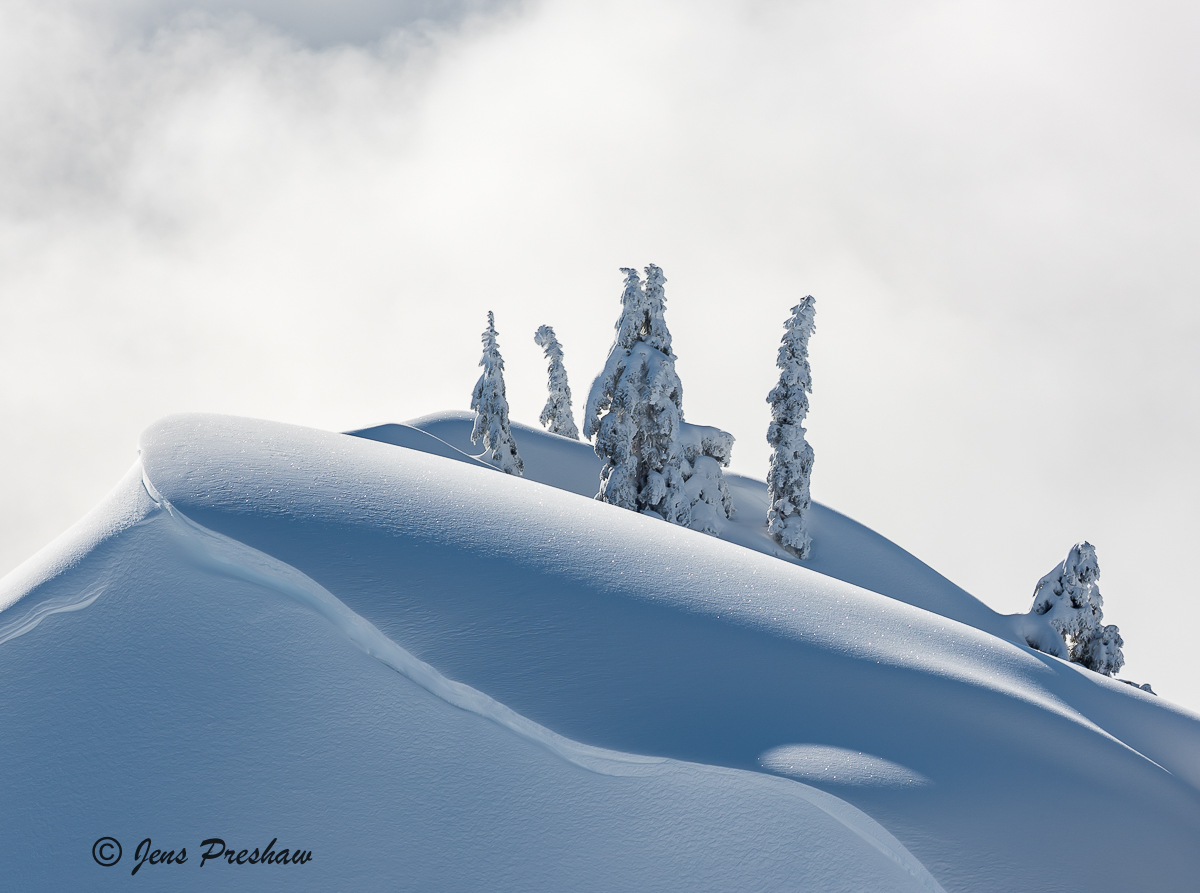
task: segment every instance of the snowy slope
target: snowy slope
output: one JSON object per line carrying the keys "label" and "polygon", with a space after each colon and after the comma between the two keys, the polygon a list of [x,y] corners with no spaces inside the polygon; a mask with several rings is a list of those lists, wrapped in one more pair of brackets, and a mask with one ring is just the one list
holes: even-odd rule
{"label": "snowy slope", "polygon": [[[189,851],[183,865],[141,865],[138,881],[154,889],[396,890],[735,889],[751,869],[758,887],[923,890],[920,868],[881,828],[835,799],[766,776],[595,751],[560,740],[418,663],[293,569],[154,507],[142,485],[139,468],[75,536],[87,539],[76,566],[39,586],[14,608],[17,617],[0,631],[4,686],[0,812],[5,818],[6,890],[128,889],[136,844],[151,835],[154,846]],[[215,836],[238,848],[302,848],[314,858],[303,866],[200,866],[201,842]],[[103,834],[124,842],[123,863],[102,869],[90,857],[91,842]]]}
{"label": "snowy slope", "polygon": [[[133,848],[145,835],[189,850],[189,864],[142,868],[172,889],[420,889],[1059,890],[1194,889],[1200,816],[1200,720],[1168,704],[969,625],[790,562],[599,504],[576,492],[502,475],[469,460],[450,432],[415,422],[460,456],[276,424],[210,415],[167,418],[142,435],[140,462],[97,513],[0,583],[1,814],[8,820],[7,860],[19,887],[104,889],[127,884]],[[886,584],[890,569],[917,596],[928,568],[831,511],[825,533],[873,548],[858,571]],[[238,846],[300,846],[315,853],[307,866],[198,866],[200,839],[219,836]],[[517,438],[528,469],[566,484],[587,458],[568,440]],[[96,866],[90,844],[106,833],[122,840],[127,854],[116,868]],[[853,547],[843,542],[826,560],[854,573]]]}
{"label": "snowy slope", "polygon": [[[813,503],[810,524],[814,539],[812,555],[804,563],[805,567],[1009,639],[1024,641],[1010,618],[1000,615],[922,562],[868,528],[823,505]],[[602,462],[588,443],[562,438],[523,424],[512,423],[513,435],[525,464],[525,478],[589,497],[595,497]],[[738,512],[735,520],[722,522],[721,539],[794,563],[800,563],[768,536],[765,521],[768,504],[766,483],[736,474],[725,475]],[[423,430],[466,456],[478,456],[481,450],[470,443],[473,415],[462,412],[445,412],[409,421],[403,428]],[[417,441],[401,442],[389,437],[392,426],[350,432],[359,436],[421,449]]]}

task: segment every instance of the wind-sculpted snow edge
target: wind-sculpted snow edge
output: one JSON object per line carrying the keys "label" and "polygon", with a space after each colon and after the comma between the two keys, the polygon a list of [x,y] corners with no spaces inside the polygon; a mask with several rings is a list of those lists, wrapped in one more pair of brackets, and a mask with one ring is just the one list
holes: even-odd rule
{"label": "wind-sculpted snow edge", "polygon": [[[105,497],[81,519],[0,580],[0,613],[12,608],[44,582],[69,570],[100,544],[123,530],[143,521],[153,506],[147,503],[141,487],[135,483],[142,478],[142,464],[139,459]],[[90,596],[82,595],[55,606],[48,604],[35,606],[31,613],[36,613],[38,618],[32,625],[24,626],[32,618],[26,617],[0,625],[0,642],[33,629],[41,619],[52,614],[79,609],[75,602],[87,600]]]}

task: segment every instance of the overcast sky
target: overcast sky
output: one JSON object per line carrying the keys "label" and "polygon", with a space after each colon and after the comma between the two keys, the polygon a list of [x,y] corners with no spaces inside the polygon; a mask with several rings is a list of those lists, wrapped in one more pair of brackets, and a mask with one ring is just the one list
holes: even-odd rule
{"label": "overcast sky", "polygon": [[0,574],[26,558],[92,507],[134,461],[138,433],[159,416],[184,410],[232,413],[342,430],[468,406],[487,309],[495,310],[514,419],[534,424],[544,398],[544,364],[532,332],[546,322],[561,336],[578,409],[611,341],[624,266],[662,265],[687,419],[735,434],[734,470],[763,478],[776,346],[791,305],[808,292],[818,300],[811,424],[815,498],[879,530],[1003,613],[1028,610],[1034,583],[1083,538],[1097,545],[1107,617],[1126,637],[1127,676],[1200,709],[1194,642],[1200,616],[1192,559],[1200,529],[1199,284],[1200,8],[1186,3],[1025,2],[511,2],[0,0],[0,461]]}

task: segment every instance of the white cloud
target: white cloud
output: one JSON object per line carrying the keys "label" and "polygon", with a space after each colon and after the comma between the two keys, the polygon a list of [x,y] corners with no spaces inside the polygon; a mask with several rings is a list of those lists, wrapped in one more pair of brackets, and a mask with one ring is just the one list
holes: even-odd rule
{"label": "white cloud", "polygon": [[689,420],[723,426],[738,436],[734,466],[761,477],[775,347],[790,305],[805,292],[818,296],[811,437],[817,453],[813,495],[875,527],[1002,611],[1024,610],[1035,581],[1083,537],[1098,545],[1109,619],[1126,633],[1129,676],[1200,705],[1184,638],[1200,617],[1172,557],[1193,551],[1200,477],[1191,458],[1198,432],[1197,192],[1196,14],[1186,5],[1081,3],[631,3],[440,7],[451,14],[412,26],[414,6],[363,3],[328,32],[318,16],[288,19],[270,2],[167,17],[183,7],[9,3],[0,9],[0,406],[5,414],[2,567],[11,567],[89,507],[132,459],[135,433],[159,415],[180,410],[224,411],[342,429],[467,406],[486,309],[496,310],[515,418],[533,422],[545,397],[534,328],[550,322],[563,341],[576,395],[583,395],[608,346],[623,265],[662,264]]}
{"label": "white cloud", "polygon": [[114,26],[126,35],[145,36],[182,18],[195,21],[203,17],[219,19],[247,18],[311,47],[321,48],[344,44],[374,44],[394,29],[457,24],[468,18],[490,15],[518,5],[519,0],[195,0],[65,0],[72,12],[92,22]]}

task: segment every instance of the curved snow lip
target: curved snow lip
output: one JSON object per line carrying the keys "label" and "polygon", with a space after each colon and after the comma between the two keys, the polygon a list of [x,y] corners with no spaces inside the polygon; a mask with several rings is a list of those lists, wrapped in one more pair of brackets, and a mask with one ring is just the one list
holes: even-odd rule
{"label": "curved snow lip", "polygon": [[925,786],[932,783],[928,778],[912,769],[875,755],[834,746],[814,744],[789,744],[773,748],[760,755],[759,763],[767,771],[794,779],[830,785],[901,787]]}
{"label": "curved snow lip", "polygon": [[[17,612],[23,609],[20,602],[43,583],[68,571],[105,541],[127,528],[142,522],[155,508],[142,497],[135,481],[143,477],[143,464],[138,460],[106,496],[81,519],[0,580],[0,612]],[[55,614],[71,612],[90,605],[100,593],[89,590],[76,597],[46,600],[27,609],[18,618],[0,625],[0,644],[30,631],[44,619]]]}
{"label": "curved snow lip", "polygon": [[[617,776],[644,776],[667,764],[691,765],[708,772],[754,776],[742,770],[615,751],[575,742],[546,728],[472,687],[449,679],[390,639],[384,633],[303,572],[241,542],[211,530],[189,519],[162,496],[142,469],[142,481],[146,491],[168,520],[179,545],[194,564],[206,571],[269,588],[315,611],[342,632],[356,647],[449,704],[487,719],[542,747],[574,765],[597,774]],[[789,790],[830,816],[898,866],[930,893],[945,893],[944,889],[908,849],[874,819],[841,798],[789,779]],[[764,784],[777,780],[768,775],[761,775]],[[82,602],[67,611],[87,606]]]}

